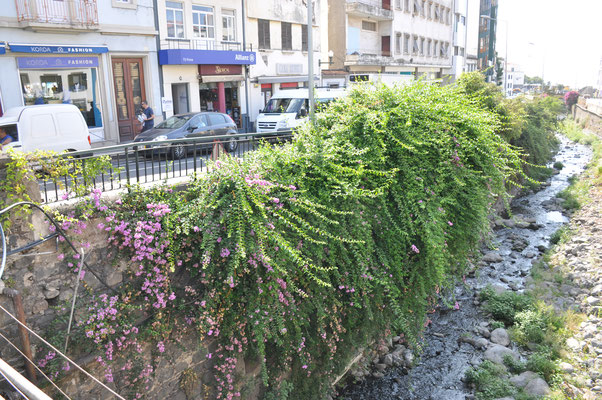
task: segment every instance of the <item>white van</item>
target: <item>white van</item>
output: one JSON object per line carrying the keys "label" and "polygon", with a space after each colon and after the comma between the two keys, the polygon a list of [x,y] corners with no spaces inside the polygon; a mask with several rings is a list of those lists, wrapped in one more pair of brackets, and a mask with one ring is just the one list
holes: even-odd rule
{"label": "white van", "polygon": [[[274,133],[280,131],[286,131],[291,130],[297,127],[307,120],[307,115],[309,111],[309,94],[308,89],[292,89],[290,90],[282,90],[272,96],[267,104],[257,117],[256,124],[256,131],[260,133],[269,132]],[[314,96],[316,106],[324,104],[346,95],[345,89],[335,88],[330,89],[315,89]]]}
{"label": "white van", "polygon": [[9,109],[0,119],[0,127],[5,129],[7,134],[11,136],[14,140],[4,148],[12,147],[16,150],[28,152],[38,150],[49,150],[58,152],[87,150],[91,148],[90,138],[87,124],[78,108],[70,104],[48,104],[17,107]]}

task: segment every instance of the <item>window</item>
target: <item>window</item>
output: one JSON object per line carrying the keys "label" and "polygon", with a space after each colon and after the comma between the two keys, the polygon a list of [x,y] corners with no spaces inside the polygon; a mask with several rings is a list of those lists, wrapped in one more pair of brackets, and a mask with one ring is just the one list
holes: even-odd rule
{"label": "window", "polygon": [[377,29],[376,22],[367,21],[363,20],[362,23],[362,29],[368,31],[374,31],[374,33]]}
{"label": "window", "polygon": [[167,32],[167,38],[185,38],[184,30],[184,26],[183,7],[182,3],[175,2],[171,1],[166,1],[166,10]]}
{"label": "window", "polygon": [[414,15],[418,15],[420,12],[420,7],[419,0],[414,0],[413,4],[413,8],[412,12]]}
{"label": "window", "polygon": [[410,12],[410,0],[404,0],[404,11],[406,12]]}
{"label": "window", "polygon": [[302,51],[308,51],[308,31],[306,23],[301,26],[302,28],[302,37],[301,39],[302,43],[301,47]]}
{"label": "window", "polygon": [[292,50],[292,42],[291,23],[283,22],[281,22],[281,31],[282,49],[285,50]]}
{"label": "window", "polygon": [[439,21],[440,19],[440,10],[439,5],[435,5],[434,15],[434,19],[435,21]]}
{"label": "window", "polygon": [[222,9],[222,41],[229,42],[236,42],[236,19],[234,10],[226,10]]}
{"label": "window", "polygon": [[438,54],[438,49],[439,43],[436,39],[434,42],[433,51],[433,55],[435,58]]}
{"label": "window", "polygon": [[137,0],[112,0],[112,6],[116,8],[120,8],[135,9],[137,8]]}
{"label": "window", "polygon": [[258,19],[258,32],[259,38],[258,47],[261,49],[270,49],[270,21],[268,20]]}
{"label": "window", "polygon": [[420,51],[420,55],[424,55],[425,40],[424,38],[420,38],[419,41]]}
{"label": "window", "polygon": [[209,122],[209,125],[221,125],[226,123],[226,121],[223,115],[215,113],[216,114],[207,114]]}
{"label": "window", "polygon": [[419,49],[418,38],[417,36],[413,36],[413,48],[412,53],[413,55],[417,55],[419,53]]}
{"label": "window", "polygon": [[410,36],[409,34],[405,34],[404,37],[404,54],[409,54],[410,50]]}
{"label": "window", "polygon": [[402,36],[400,32],[396,33],[395,48],[395,49],[396,54],[401,54],[401,50],[402,42],[401,44],[402,39],[401,36]]}
{"label": "window", "polygon": [[432,19],[432,4],[433,3],[429,2],[426,7],[426,16],[428,20]]}
{"label": "window", "polygon": [[440,56],[443,58],[447,58],[447,44],[445,43],[441,43],[440,50]]}
{"label": "window", "polygon": [[426,9],[426,0],[422,0],[420,12],[421,16],[423,17],[427,16],[425,15]]}
{"label": "window", "polygon": [[194,37],[210,39],[214,39],[215,37],[214,15],[213,8],[205,6],[193,5],[192,8],[193,32]]}
{"label": "window", "polygon": [[432,40],[430,39],[427,40],[426,52],[426,56],[432,56]]}

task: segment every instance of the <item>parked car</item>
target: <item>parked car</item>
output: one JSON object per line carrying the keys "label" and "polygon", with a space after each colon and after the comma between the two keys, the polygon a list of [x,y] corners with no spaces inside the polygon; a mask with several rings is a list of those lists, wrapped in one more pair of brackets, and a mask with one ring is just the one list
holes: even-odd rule
{"label": "parked car", "polygon": [[10,108],[0,119],[0,125],[14,140],[6,146],[21,151],[49,150],[58,152],[87,150],[91,149],[90,136],[87,124],[80,111],[76,106],[68,104],[49,104],[47,105],[35,105]]}
{"label": "parked car", "polygon": [[[214,112],[200,112],[175,115],[168,118],[151,129],[141,133],[135,137],[134,142],[153,141],[163,141],[172,139],[195,138],[199,138],[205,136],[224,136],[223,142],[225,150],[229,152],[235,151],[238,146],[238,139],[234,137],[228,137],[237,133],[237,127],[233,120],[226,114]],[[160,147],[156,151],[164,150],[168,155],[175,159],[179,159],[186,156],[187,150],[191,150],[193,146],[186,146],[186,142],[164,148]],[[201,149],[210,149],[212,145],[211,141],[200,145]]]}

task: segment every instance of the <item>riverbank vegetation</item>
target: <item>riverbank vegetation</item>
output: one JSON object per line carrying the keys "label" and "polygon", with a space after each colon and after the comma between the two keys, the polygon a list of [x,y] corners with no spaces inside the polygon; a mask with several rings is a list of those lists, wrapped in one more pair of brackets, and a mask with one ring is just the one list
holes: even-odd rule
{"label": "riverbank vegetation", "polygon": [[[88,338],[99,351],[98,361],[107,368],[107,377],[124,385],[149,378],[153,368],[142,365],[126,378],[113,368],[113,354],[131,352],[141,339],[156,342],[160,354],[166,342],[188,329],[217,342],[217,348],[206,356],[214,363],[216,399],[244,398],[248,389],[241,384],[236,368],[243,358],[259,360],[266,397],[299,399],[318,398],[329,393],[329,383],[360,346],[384,332],[401,333],[411,344],[428,321],[426,314],[443,294],[461,279],[479,243],[489,230],[488,216],[493,202],[506,196],[507,185],[540,178],[535,163],[546,163],[552,150],[547,144],[556,119],[552,100],[506,102],[487,97],[490,89],[473,75],[460,85],[443,87],[420,83],[405,87],[358,86],[343,100],[337,101],[317,115],[316,123],[299,129],[291,143],[263,147],[243,160],[226,157],[213,164],[211,173],[196,177],[184,191],[174,191],[168,187],[132,190],[115,204],[104,204],[100,192],[94,192],[87,204],[106,219],[98,228],[107,231],[116,260],[129,259],[130,278],[118,295],[96,297],[77,326],[81,335]],[[132,398],[141,393],[132,389]]]}

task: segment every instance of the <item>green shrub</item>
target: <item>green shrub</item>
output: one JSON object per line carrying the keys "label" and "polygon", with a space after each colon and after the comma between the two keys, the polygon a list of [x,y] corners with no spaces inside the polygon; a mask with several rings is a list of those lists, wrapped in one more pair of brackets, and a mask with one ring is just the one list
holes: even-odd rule
{"label": "green shrub", "polygon": [[508,326],[514,324],[516,315],[521,312],[530,309],[533,305],[532,300],[528,295],[511,292],[504,292],[500,294],[495,293],[491,288],[487,288],[480,293],[480,297],[485,302],[483,307],[485,311],[490,313],[494,319],[504,322]]}
{"label": "green shrub", "polygon": [[558,161],[553,164],[553,168],[557,170],[560,170],[565,167],[564,166],[562,162],[560,162]]}
{"label": "green shrub", "polygon": [[551,381],[555,374],[559,374],[559,369],[555,360],[560,356],[547,346],[539,346],[537,351],[530,356],[526,364],[527,369],[540,374],[547,382]]}
{"label": "green shrub", "polygon": [[548,319],[545,314],[536,309],[529,309],[527,310],[516,313],[514,318],[515,320],[514,330],[515,338],[518,342],[524,345],[531,343],[542,343],[547,333],[548,323]]}
{"label": "green shrub", "polygon": [[478,368],[472,368],[467,371],[465,377],[467,383],[475,385],[477,399],[482,400],[492,400],[505,397],[511,397],[515,395],[517,391],[510,383],[507,379],[504,367],[488,361],[483,361]]}

